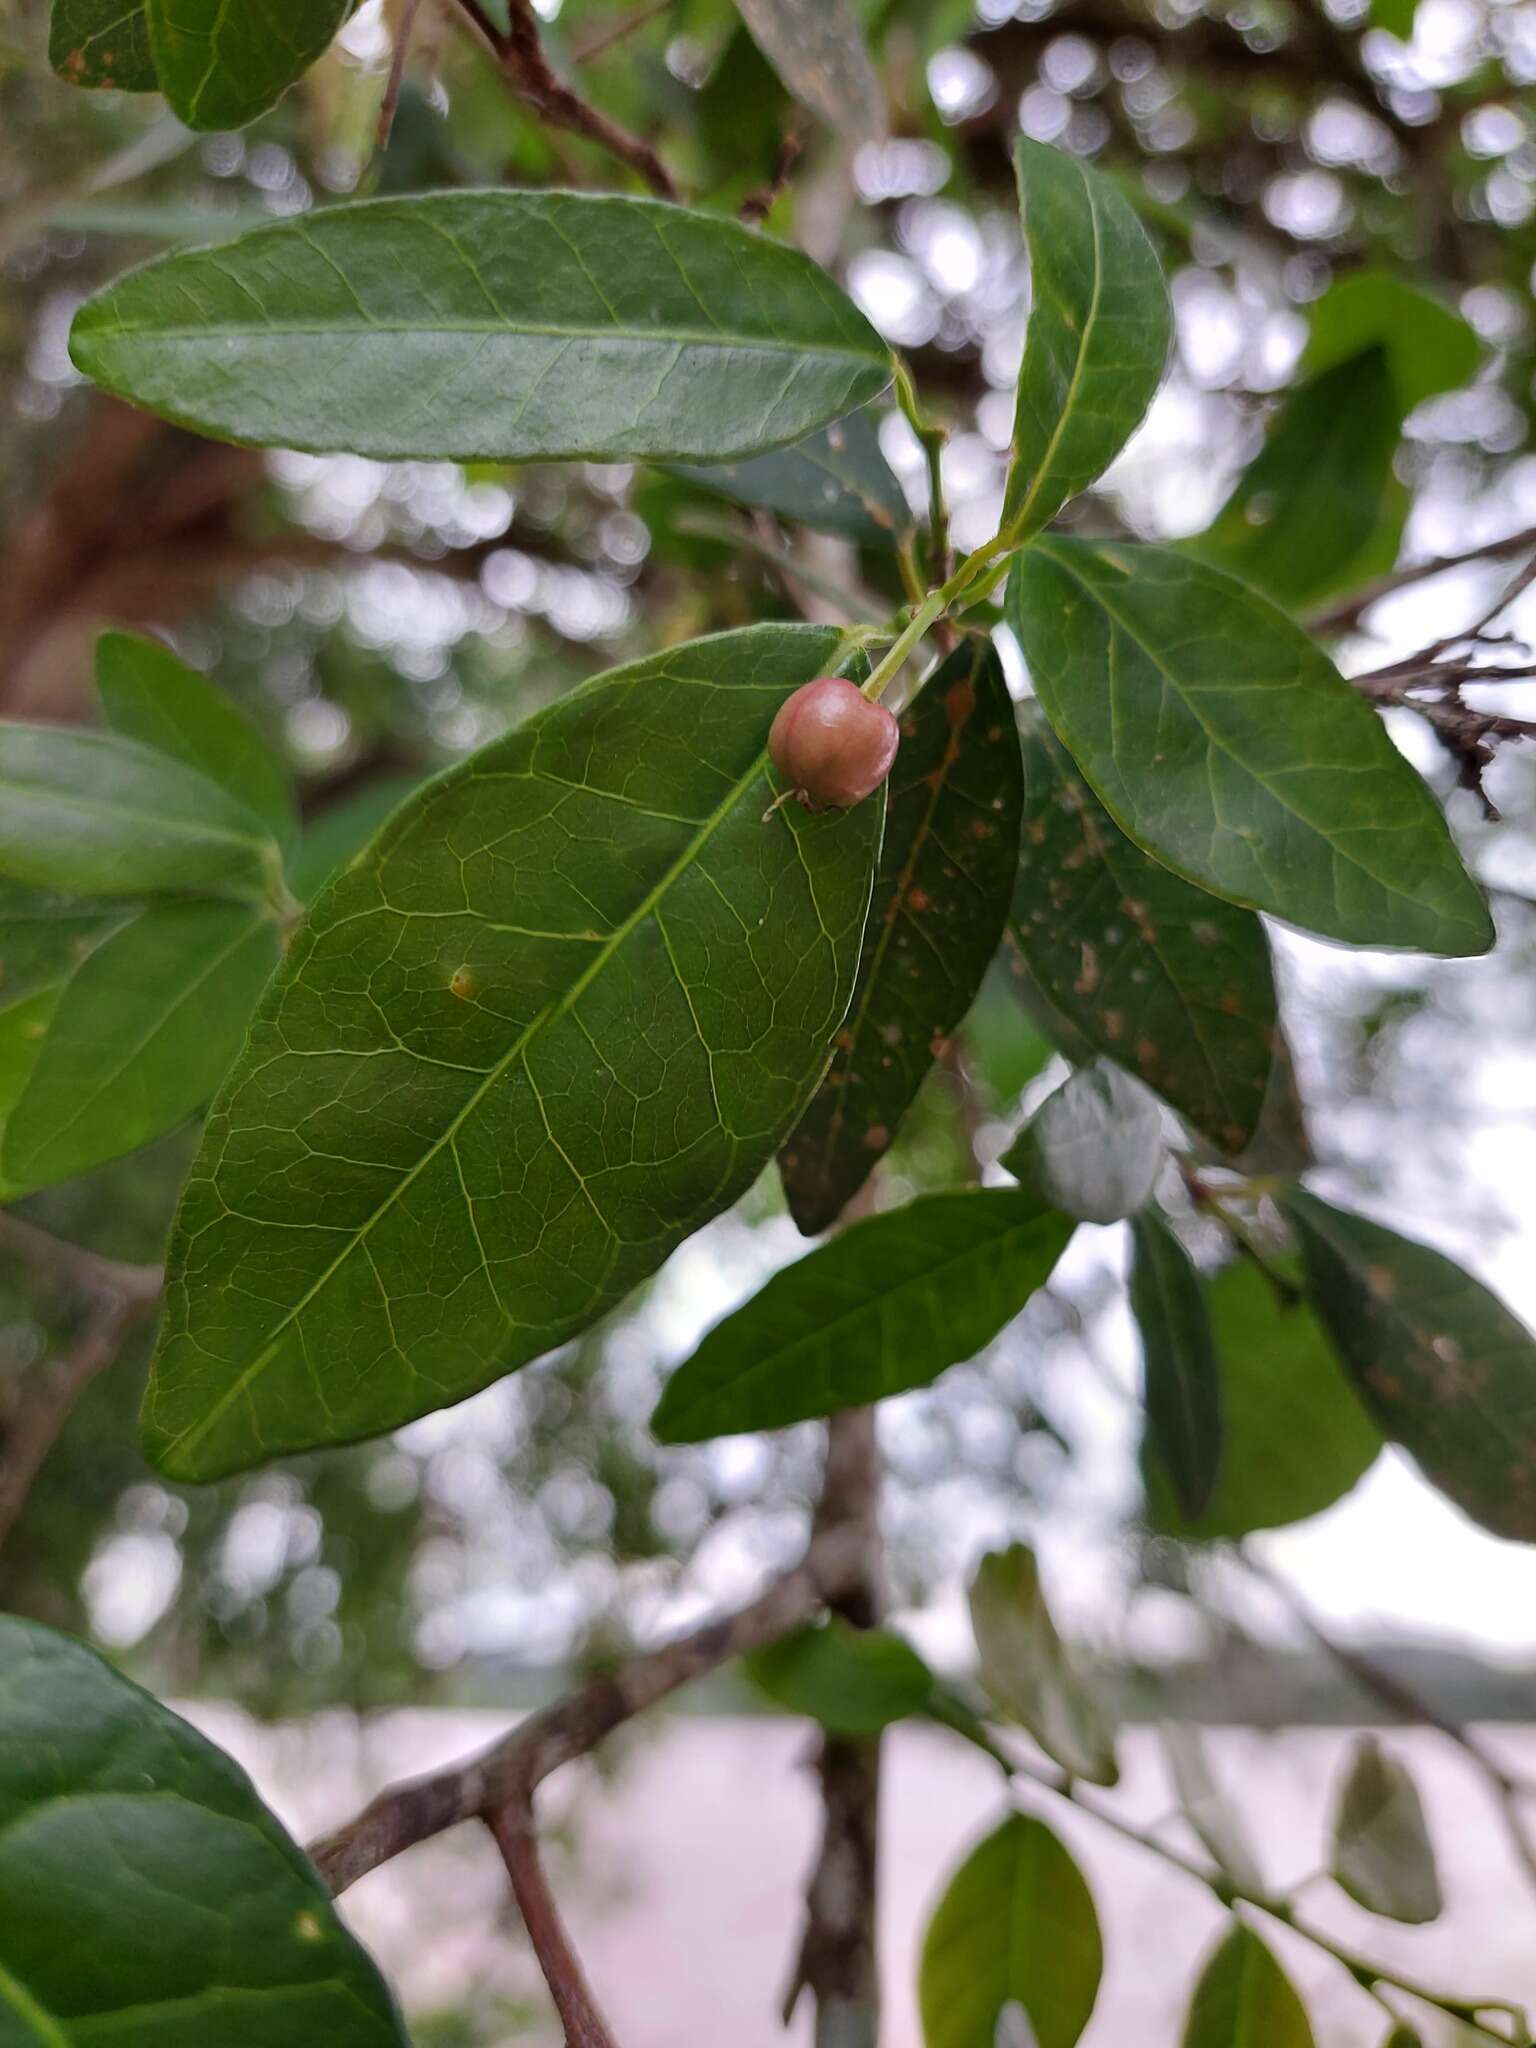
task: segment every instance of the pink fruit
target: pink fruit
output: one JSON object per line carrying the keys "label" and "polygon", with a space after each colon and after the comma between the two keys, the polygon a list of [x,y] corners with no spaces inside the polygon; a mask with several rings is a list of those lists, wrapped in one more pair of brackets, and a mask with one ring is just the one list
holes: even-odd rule
{"label": "pink fruit", "polygon": [[857,685],[845,678],[826,676],[807,683],[786,700],[773,720],[768,743],[771,760],[782,778],[811,805],[846,809],[858,804],[886,781],[899,745],[897,720],[880,704],[864,697]]}

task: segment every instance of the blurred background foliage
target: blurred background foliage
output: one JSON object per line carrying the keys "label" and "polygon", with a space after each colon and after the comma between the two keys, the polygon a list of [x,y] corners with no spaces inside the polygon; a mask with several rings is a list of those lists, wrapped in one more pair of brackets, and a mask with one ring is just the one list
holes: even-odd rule
{"label": "blurred background foliage", "polygon": [[[1457,0],[860,0],[891,116],[888,137],[855,145],[798,111],[726,0],[539,0],[548,52],[598,105],[654,140],[692,202],[729,213],[762,194],[770,227],[832,265],[913,368],[950,433],[944,471],[960,547],[996,526],[1027,296],[1008,146],[1018,127],[1111,169],[1159,241],[1178,315],[1178,360],[1146,426],[1074,520],[1088,528],[1193,540],[1309,614],[1409,556],[1456,552],[1534,526],[1532,262],[1536,262],[1536,9]],[[366,0],[330,53],[270,116],[240,135],[190,136],[153,96],[71,91],[48,70],[46,0],[0,0],[0,710],[13,717],[89,718],[88,647],[104,623],[157,627],[236,695],[300,780],[316,883],[407,787],[603,666],[692,635],[871,592],[876,617],[902,600],[892,555],[741,512],[683,477],[630,468],[396,465],[220,448],[116,406],[83,386],[64,351],[70,313],[92,288],[163,246],[361,194],[475,183],[610,185],[620,173],[587,145],[529,119],[445,9],[421,6],[388,150],[373,146],[399,0]],[[659,1454],[645,1424],[666,1366],[797,1244],[771,1177],[606,1324],[547,1363],[389,1440],[195,1491],[169,1487],[141,1462],[134,1435],[143,1346],[94,1383],[47,1464],[0,1564],[0,1604],[94,1638],[162,1693],[227,1693],[256,1713],[512,1698],[751,1588],[801,1543],[820,1461],[816,1429]],[[1266,1707],[1227,1653],[1243,1636],[1202,1556],[1149,1531],[1139,1482],[1118,1237],[1085,1231],[1086,1248],[991,1354],[882,1416],[896,1605],[945,1596],[983,1540],[1025,1530],[1058,1558],[1069,1618],[1122,1675],[1191,1647],[1228,1674],[1203,1708]],[[1478,796],[1425,724],[1401,710],[1393,729],[1441,790],[1498,903],[1502,948],[1470,969],[1283,942],[1285,1010],[1318,1153],[1405,1223],[1486,1257],[1508,1217],[1536,1103],[1536,808],[1528,759],[1506,749]],[[890,1160],[885,1199],[968,1176],[1063,1070],[1001,977],[985,994]],[[25,1205],[48,1229],[122,1258],[158,1257],[192,1140],[185,1135]],[[0,1411],[68,1333],[68,1298],[0,1272]],[[1370,667],[1476,613],[1478,576],[1379,606],[1370,638],[1342,619],[1344,664]],[[1211,1533],[1231,1535],[1328,1504],[1369,1458],[1340,1457],[1332,1492],[1264,1491],[1274,1428],[1261,1413],[1248,1433],[1254,1473]],[[917,507],[927,491],[922,450],[895,416],[882,423],[883,451]],[[1203,1634],[1168,1623],[1197,1594]],[[804,147],[775,191],[787,134]]]}

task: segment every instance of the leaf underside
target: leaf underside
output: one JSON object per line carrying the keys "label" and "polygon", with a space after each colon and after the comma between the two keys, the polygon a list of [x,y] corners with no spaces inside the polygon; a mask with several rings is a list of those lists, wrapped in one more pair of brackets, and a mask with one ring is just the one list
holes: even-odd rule
{"label": "leaf underside", "polygon": [[216,249],[173,252],[125,276],[82,306],[71,333],[73,361],[107,390],[177,422],[239,442],[392,458],[725,460],[792,442],[877,395],[892,374],[885,344],[830,278],[801,253],[728,221],[649,201],[578,194],[450,191],[337,206],[257,230]]}
{"label": "leaf underside", "polygon": [[970,1007],[1002,936],[1017,874],[1022,783],[1013,709],[994,653],[986,646],[966,645],[942,664],[902,720],[902,742],[888,787],[885,834],[857,987],[824,1081],[779,1156],[789,1208],[802,1233],[828,1228],[887,1151],[940,1050]]}
{"label": "leaf underside", "polygon": [[585,1328],[754,1180],[804,1102],[851,995],[882,819],[877,803],[813,818],[791,805],[767,820],[766,730],[783,699],[836,655],[830,629],[767,625],[696,642],[598,677],[423,789],[321,894],[262,1003],[241,1061],[211,1114],[172,1237],[163,1339],[145,1404],[145,1442],[166,1471],[203,1479],[299,1448],[368,1436],[461,1398]]}
{"label": "leaf underside", "polygon": [[1024,707],[1020,719],[1026,797],[1020,871],[1009,928],[1015,962],[1086,1056],[1100,1052],[1135,1074],[1225,1153],[1241,1152],[1260,1122],[1275,1054],[1278,1015],[1268,944],[1258,917],[1197,889],[1143,853],[1109,818],[1036,708]]}
{"label": "leaf underside", "polygon": [[729,464],[671,466],[675,474],[733,502],[762,509],[812,528],[868,545],[892,547],[913,528],[913,517],[899,482],[883,456],[875,419],[868,410],[858,410],[817,430],[793,445]]}

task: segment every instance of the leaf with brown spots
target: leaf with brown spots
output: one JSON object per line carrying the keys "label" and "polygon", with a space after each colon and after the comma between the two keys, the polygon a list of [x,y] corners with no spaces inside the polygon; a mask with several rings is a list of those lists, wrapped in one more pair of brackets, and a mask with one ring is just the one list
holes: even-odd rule
{"label": "leaf with brown spots", "polygon": [[55,0],[50,21],[49,59],[54,71],[75,87],[145,92],[158,90],[158,80],[150,48],[143,0]]}
{"label": "leaf with brown spots", "polygon": [[885,838],[855,994],[822,1085],[779,1156],[790,1211],[802,1232],[813,1235],[831,1224],[887,1150],[943,1044],[968,1010],[1002,938],[1016,875],[1023,790],[1014,714],[995,654],[987,645],[967,644],[946,659],[902,722],[902,743],[888,789]]}
{"label": "leaf with brown spots", "polygon": [[1009,928],[1016,970],[1032,1013],[1051,1017],[1070,1057],[1085,1048],[1109,1056],[1148,1085],[1225,1153],[1241,1152],[1260,1124],[1277,1044],[1276,998],[1267,939],[1256,915],[1208,895],[1150,859],[1114,825],[1037,709],[1027,706],[1020,716],[1025,797],[1019,873]]}
{"label": "leaf with brown spots", "polygon": [[1431,1483],[1483,1527],[1512,1540],[1536,1541],[1536,1339],[1497,1297],[1448,1257],[1393,1230],[1297,1190],[1282,1198],[1282,1206],[1299,1239],[1309,1295],[1363,1401],[1384,1434],[1411,1454]]}

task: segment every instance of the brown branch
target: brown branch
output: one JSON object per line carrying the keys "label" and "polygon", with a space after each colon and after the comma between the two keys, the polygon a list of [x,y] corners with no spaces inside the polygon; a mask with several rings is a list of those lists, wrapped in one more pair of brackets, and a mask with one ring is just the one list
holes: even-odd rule
{"label": "brown branch", "polygon": [[375,147],[380,156],[387,151],[403,87],[405,68],[421,0],[405,0],[395,30],[389,70],[376,126]]}
{"label": "brown branch", "polygon": [[520,1913],[564,2031],[567,2048],[617,2048],[564,1928],[544,1871],[537,1842],[531,1800],[515,1797],[488,1817],[488,1825],[500,1848]]}
{"label": "brown branch", "polygon": [[0,1546],[5,1542],[21,1513],[43,1463],[84,1389],[115,1359],[127,1334],[158,1302],[163,1276],[159,1267],[132,1265],[108,1259],[60,1240],[14,1216],[0,1213],[0,1249],[12,1252],[32,1268],[44,1270],[67,1284],[90,1304],[86,1318],[76,1338],[52,1364],[29,1373],[17,1386],[9,1403],[0,1455]]}
{"label": "brown branch", "polygon": [[654,0],[652,4],[604,29],[594,31],[588,38],[573,45],[570,51],[570,61],[579,68],[598,60],[612,49],[668,12],[675,0]]}
{"label": "brown branch", "polygon": [[[878,2029],[878,1839],[881,1738],[826,1735],[820,1741],[816,1762],[823,1814],[822,1839],[806,1894],[806,1921],[782,2013],[787,2026],[803,1991],[810,1991],[817,2010],[817,2039],[850,2044],[848,2048],[873,2048]],[[818,1525],[857,1531],[862,1552],[858,1577],[831,1607],[858,1628],[876,1625],[882,1605],[878,1517],[879,1467],[873,1408],[835,1414],[829,1425],[827,1458],[817,1516]]]}
{"label": "brown branch", "polygon": [[556,75],[545,56],[530,0],[508,0],[509,25],[505,32],[498,31],[478,0],[456,0],[462,14],[492,53],[506,78],[544,125],[584,137],[633,170],[660,196],[675,201],[679,195],[674,180],[652,145],[602,113]]}
{"label": "brown branch", "polygon": [[1536,548],[1536,528],[1529,528],[1504,538],[1461,553],[1437,557],[1396,569],[1375,580],[1362,591],[1308,618],[1308,629],[1315,634],[1339,633],[1356,627],[1363,613],[1383,598],[1399,590],[1461,567],[1506,560]]}
{"label": "brown branch", "polygon": [[524,1721],[488,1749],[457,1766],[385,1791],[355,1818],[311,1846],[310,1854],[335,1895],[398,1854],[464,1821],[492,1816],[520,1797],[530,1799],[534,1789],[561,1766],[591,1752],[618,1727],[690,1681],[742,1653],[771,1642],[808,1619],[857,1581],[867,1548],[861,1532],[839,1527],[815,1532],[803,1561],[746,1608],[655,1650],[641,1654]]}

